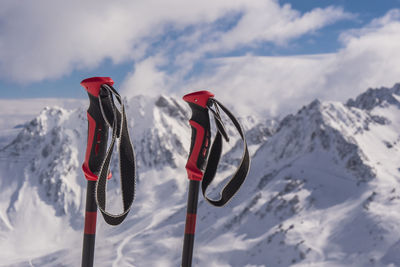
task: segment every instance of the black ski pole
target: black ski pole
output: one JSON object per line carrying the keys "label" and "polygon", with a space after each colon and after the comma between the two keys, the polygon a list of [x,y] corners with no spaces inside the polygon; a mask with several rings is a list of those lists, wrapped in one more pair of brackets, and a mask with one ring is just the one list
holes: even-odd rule
{"label": "black ski pole", "polygon": [[[250,157],[247,145],[245,134],[242,127],[236,118],[224,105],[214,98],[213,94],[207,91],[199,91],[184,96],[183,98],[189,105],[192,111],[192,116],[189,121],[192,129],[191,144],[189,156],[186,166],[188,177],[190,181],[189,186],[185,232],[182,259],[182,267],[191,267],[195,234],[196,219],[199,188],[201,182],[203,196],[210,205],[217,207],[221,207],[228,203],[241,187],[247,177],[250,166]],[[243,153],[239,164],[236,170],[221,191],[219,199],[211,199],[206,194],[207,189],[214,179],[222,153],[223,141],[229,142],[229,137],[220,114],[220,109],[229,118],[239,134],[243,144]],[[210,147],[210,132],[209,109],[213,114],[217,131]]]}
{"label": "black ski pole", "polygon": [[192,111],[192,116],[189,121],[192,129],[191,143],[189,157],[186,166],[187,173],[190,180],[189,185],[185,231],[182,258],[182,267],[191,267],[195,234],[195,230],[197,209],[199,188],[200,182],[203,178],[204,170],[210,146],[210,123],[207,105],[209,98],[215,96],[206,90],[185,95],[183,98],[189,105]]}
{"label": "black ski pole", "polygon": [[86,206],[85,219],[84,234],[82,258],[82,267],[92,267],[94,259],[95,238],[96,230],[97,208],[95,197],[95,192],[97,177],[105,156],[107,147],[108,131],[108,127],[103,117],[100,107],[99,97],[101,85],[106,84],[112,86],[114,82],[110,77],[93,77],[82,81],[81,84],[87,91],[89,97],[90,103],[87,113],[88,123],[88,134],[85,160],[82,166],[83,171],[88,182],[87,185]]}

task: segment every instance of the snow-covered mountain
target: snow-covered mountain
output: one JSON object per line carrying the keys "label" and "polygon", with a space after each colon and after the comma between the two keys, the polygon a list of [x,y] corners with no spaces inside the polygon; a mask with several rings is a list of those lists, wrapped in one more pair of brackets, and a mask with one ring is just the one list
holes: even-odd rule
{"label": "snow-covered mountain", "polygon": [[[397,252],[400,247],[400,186],[400,83],[391,88],[370,89],[355,99],[345,103],[315,101],[279,121],[249,116],[240,119],[245,128],[252,156],[252,164],[248,179],[237,196],[223,208],[210,207],[201,197],[199,205],[194,258],[193,266],[258,266],[400,266],[400,258]],[[83,161],[87,127],[85,108],[70,110],[60,108],[45,108],[37,118],[25,124],[13,141],[0,149],[0,266],[79,266],[82,238],[84,201],[86,184],[80,166]],[[190,144],[190,129],[187,121],[190,114],[187,104],[179,99],[163,96],[154,98],[139,96],[127,101],[130,132],[134,142],[138,168],[137,199],[126,221],[118,227],[105,225],[99,214],[95,258],[95,266],[179,266],[184,226],[187,183],[185,165]],[[219,174],[219,183],[232,172],[240,156],[241,142],[234,138],[226,147]],[[114,211],[121,210],[120,191],[117,178],[109,181],[107,207]],[[116,158],[111,166],[115,177],[119,177]],[[210,194],[215,195],[222,183]],[[234,136],[234,127],[227,128]]]}

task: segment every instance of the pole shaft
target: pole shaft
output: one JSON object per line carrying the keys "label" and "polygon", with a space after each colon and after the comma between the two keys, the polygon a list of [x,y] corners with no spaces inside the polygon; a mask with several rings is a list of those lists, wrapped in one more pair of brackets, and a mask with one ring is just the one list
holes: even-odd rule
{"label": "pole shaft", "polygon": [[94,256],[95,242],[96,225],[97,213],[97,205],[95,199],[95,191],[96,181],[92,181],[88,180],[87,188],[86,201],[86,206],[84,236],[83,242],[82,263],[82,267],[93,267]]}
{"label": "pole shaft", "polygon": [[200,182],[195,180],[190,180],[189,187],[186,219],[184,239],[182,258],[182,267],[191,267],[192,263],[193,247],[194,247],[195,231],[196,219],[198,199],[199,189]]}

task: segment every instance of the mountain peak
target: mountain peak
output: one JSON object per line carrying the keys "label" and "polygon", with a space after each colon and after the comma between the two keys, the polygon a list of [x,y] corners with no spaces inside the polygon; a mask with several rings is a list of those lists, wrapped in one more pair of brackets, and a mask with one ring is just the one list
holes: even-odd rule
{"label": "mountain peak", "polygon": [[394,105],[400,108],[400,104],[399,99],[396,95],[400,95],[400,83],[396,83],[392,88],[380,87],[382,88],[370,88],[365,92],[357,96],[355,100],[349,99],[346,104],[349,107],[354,107],[365,110],[369,111],[378,106]]}
{"label": "mountain peak", "polygon": [[[400,108],[386,108],[372,109],[396,103],[400,90],[400,83],[391,88],[370,89],[348,104],[315,100],[301,108],[298,112],[287,116],[276,127],[277,121],[252,117],[238,118],[245,129],[252,161],[249,176],[238,195],[223,209],[214,209],[199,201],[198,247],[208,247],[207,251],[198,251],[197,265],[210,265],[210,259],[216,259],[215,264],[230,266],[289,266],[296,262],[321,266],[326,262],[315,262],[315,258],[330,257],[332,251],[338,255],[337,267],[351,259],[374,259],[379,267],[382,262],[376,255],[385,255],[391,245],[399,239],[392,227],[398,220],[398,214],[385,209],[399,210],[398,182],[399,120]],[[150,254],[156,250],[163,257],[162,266],[177,266],[181,252],[170,242],[179,243],[184,226],[187,181],[184,168],[190,143],[189,107],[178,98],[162,95],[157,97],[138,96],[126,102],[130,132],[136,152],[138,181],[138,198],[133,211],[122,227],[102,232],[108,243],[98,248],[102,261],[109,265],[116,256],[108,254],[109,246],[124,244],[119,249],[124,259],[138,258],[138,266],[157,266]],[[64,228],[76,225],[77,235],[81,238],[84,191],[85,180],[80,169],[84,156],[87,134],[86,112],[82,109],[74,112],[56,108],[46,108],[36,119],[26,124],[14,144],[8,147],[4,159],[9,158],[11,162],[0,162],[5,168],[1,169],[0,192],[3,197],[0,207],[0,230],[3,217],[11,217],[1,205],[15,207],[14,214],[22,213],[20,227],[12,220],[6,223],[25,235],[26,229],[39,229],[24,221],[26,212],[43,206],[42,213],[52,219],[73,221]],[[242,146],[241,140],[233,139],[225,149],[211,197],[224,184],[221,179],[226,179],[240,161]],[[75,256],[79,248],[64,245],[62,253],[56,257],[47,255],[33,261],[33,265],[48,266],[60,265],[66,258],[73,259],[74,267],[79,260]],[[116,179],[112,178],[109,183],[110,207],[119,195]],[[219,253],[220,244],[228,243],[241,245]],[[118,161],[112,161],[112,174],[118,177]],[[22,265],[32,256],[20,255]],[[29,216],[33,222],[40,216]],[[228,124],[227,131],[236,131]],[[58,236],[60,231],[48,230]],[[362,262],[353,266],[368,266]],[[394,256],[399,245],[393,247]],[[105,230],[99,222],[99,230]],[[155,235],[160,242],[154,243]]]}
{"label": "mountain peak", "polygon": [[331,160],[351,173],[356,178],[358,182],[371,180],[375,176],[373,170],[358,143],[353,137],[353,135],[364,132],[368,130],[368,125],[375,122],[369,115],[365,114],[361,111],[353,111],[343,104],[335,102],[326,102],[322,103],[318,100],[314,100],[308,105],[300,109],[297,113],[286,116],[280,123],[276,132],[263,146],[265,152],[265,158],[271,158],[280,165],[284,162],[289,162],[312,154],[319,155],[329,155]]}
{"label": "mountain peak", "polygon": [[157,107],[168,115],[168,116],[178,118],[176,119],[186,120],[188,119],[187,114],[188,114],[188,110],[183,106],[183,103],[178,103],[175,98],[164,96],[166,95],[160,95],[155,101],[155,106]]}
{"label": "mountain peak", "polygon": [[394,94],[399,95],[400,95],[400,83],[396,83],[393,87],[392,90]]}

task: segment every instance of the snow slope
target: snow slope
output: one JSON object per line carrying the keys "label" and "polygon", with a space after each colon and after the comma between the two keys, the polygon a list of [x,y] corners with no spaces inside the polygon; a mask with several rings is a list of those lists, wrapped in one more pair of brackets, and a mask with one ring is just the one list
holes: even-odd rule
{"label": "snow slope", "polygon": [[49,106],[56,106],[68,109],[76,108],[82,106],[86,106],[88,101],[86,100],[72,99],[36,98],[34,99],[0,99],[0,147],[7,145],[18,133],[26,122],[29,122],[33,117],[37,116],[44,107]]}
{"label": "snow slope", "polygon": [[[400,160],[400,84],[390,88],[371,89],[345,104],[334,102],[320,102],[316,100],[278,122],[254,117],[240,118],[246,130],[252,154],[252,164],[248,179],[237,196],[223,208],[211,207],[200,197],[194,259],[194,266],[247,266],[399,266],[400,230],[398,223],[400,216]],[[79,266],[82,238],[85,183],[80,167],[83,161],[87,127],[85,111],[83,107],[77,109],[47,108],[36,118],[25,125],[12,142],[0,150],[0,266]],[[95,260],[95,266],[179,266],[184,226],[187,183],[185,167],[190,139],[190,129],[187,122],[190,112],[183,101],[163,96],[152,98],[140,96],[127,101],[127,110],[131,135],[134,140],[138,166],[137,198],[130,215],[122,225],[115,227],[107,226],[99,216]],[[240,141],[234,139],[225,149],[226,153],[222,160],[218,181],[222,182],[232,172],[240,154]],[[118,180],[113,178],[108,185],[108,207],[113,211],[121,210]],[[118,177],[118,162],[114,160],[112,168],[114,177]],[[219,183],[210,194],[216,196],[223,183]],[[234,128],[230,126],[228,130],[233,134]]]}

